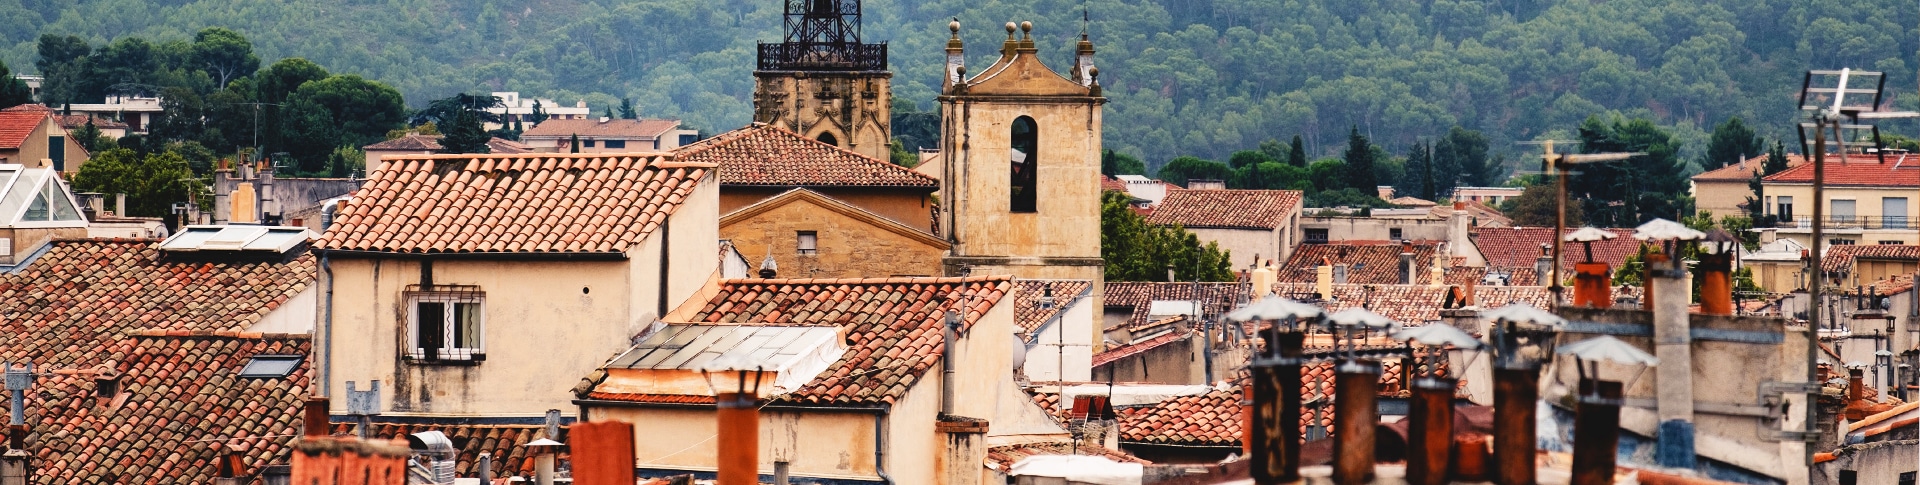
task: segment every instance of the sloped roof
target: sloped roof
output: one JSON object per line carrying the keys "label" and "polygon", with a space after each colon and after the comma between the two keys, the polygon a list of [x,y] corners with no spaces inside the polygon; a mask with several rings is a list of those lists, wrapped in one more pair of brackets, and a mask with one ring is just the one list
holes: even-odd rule
{"label": "sloped roof", "polygon": [[104,130],[107,129],[127,129],[129,126],[121,122],[103,118],[98,118],[88,115],[80,114],[82,115],[55,115],[56,122],[66,129],[78,129],[84,127],[90,119],[96,128]]}
{"label": "sloped roof", "polygon": [[[33,425],[29,448],[37,451],[34,483],[102,483],[157,482],[161,476],[175,483],[213,483],[223,442],[246,446],[240,456],[250,472],[270,464],[288,464],[289,444],[301,429],[301,411],[310,377],[304,358],[285,378],[239,377],[240,372],[255,355],[308,355],[312,349],[308,335],[140,330],[127,337],[110,341],[76,341],[65,345],[84,346],[97,357],[90,363],[69,367],[41,364],[35,370],[52,373],[36,380],[25,420]],[[122,394],[105,402],[96,397],[95,363],[105,363],[121,376]]]}
{"label": "sloped roof", "polygon": [[[1766,159],[1769,157],[1765,154],[1749,158],[1738,163],[1731,164],[1695,175],[1691,179],[1695,181],[1706,181],[1745,182],[1750,180],[1763,169]],[[1802,155],[1789,153],[1786,157],[1789,169],[1805,163],[1807,159]]]}
{"label": "sloped roof", "polygon": [[891,232],[941,250],[950,249],[950,243],[929,232],[872,212],[841,200],[803,188],[795,188],[775,196],[766,198],[735,210],[720,217],[719,224],[723,227],[751,219],[772,210],[797,202],[803,202],[863,222],[875,228]]}
{"label": "sloped roof", "polygon": [[[1920,159],[1910,159],[1903,163],[1895,163],[1892,159],[1883,164],[1875,157],[1864,155],[1849,156],[1848,163],[1840,163],[1836,156],[1825,162],[1823,183],[1829,187],[1839,186],[1905,188],[1920,187]],[[1803,164],[1763,178],[1763,183],[1812,184],[1814,165]]]}
{"label": "sloped roof", "polygon": [[[1346,282],[1354,284],[1400,284],[1399,264],[1404,244],[1385,241],[1345,241],[1337,243],[1299,245],[1288,260],[1276,273],[1276,282],[1314,282],[1317,278],[1317,267],[1324,264],[1349,264]],[[1431,241],[1409,242],[1414,255],[1413,282],[1417,284],[1428,284],[1432,278],[1431,272],[1439,243]]]}
{"label": "sloped roof", "polygon": [[[411,420],[407,422],[382,422],[375,416],[367,436],[384,439],[403,438],[410,434],[427,431],[439,431],[447,435],[457,453],[455,469],[456,476],[468,477],[477,475],[477,461],[479,453],[489,453],[493,461],[492,471],[494,477],[521,476],[534,472],[535,460],[526,445],[544,434],[544,426],[537,425],[493,424],[474,424],[455,419],[441,420]],[[337,435],[358,433],[358,423],[332,423],[331,431]],[[561,426],[558,437],[550,438],[564,443],[568,434],[566,426]]]}
{"label": "sloped roof", "polygon": [[1237,448],[1241,446],[1243,427],[1242,389],[1238,386],[1223,390],[1215,390],[1204,394],[1173,397],[1154,405],[1126,412],[1120,422],[1120,441],[1130,443]]}
{"label": "sloped roof", "polygon": [[[1497,209],[1479,201],[1468,200],[1457,202],[1464,205],[1474,228],[1503,227],[1511,227],[1512,220]],[[1443,220],[1451,217],[1453,209],[1451,205],[1437,205],[1432,208],[1432,213],[1434,218]]]}
{"label": "sloped roof", "polygon": [[935,190],[939,187],[938,179],[907,168],[805,137],[775,125],[757,123],[682,147],[675,151],[676,159],[689,162],[711,163],[718,167],[719,178],[723,186],[827,187],[905,187]]}
{"label": "sloped roof", "polygon": [[1435,202],[1410,196],[1401,196],[1387,201],[1395,205],[1415,207],[1429,207],[1439,205]]}
{"label": "sloped roof", "polygon": [[1110,348],[1093,356],[1091,360],[1091,366],[1097,368],[1116,361],[1144,353],[1169,344],[1187,340],[1193,333],[1182,331],[1174,331],[1163,335],[1142,341],[1138,341],[1125,345]]}
{"label": "sloped roof", "polygon": [[310,286],[315,278],[314,257],[305,254],[287,263],[171,263],[159,259],[154,240],[58,240],[50,243],[48,251],[17,272],[0,276],[0,333],[8,335],[10,344],[0,349],[0,361],[31,360],[42,366],[70,368],[97,364],[99,348],[130,331],[148,329],[187,331],[242,331]]}
{"label": "sloped roof", "polygon": [[[438,151],[444,148],[439,142],[445,136],[437,135],[408,134],[401,137],[361,147],[365,151]],[[488,141],[488,145],[492,154],[515,154],[532,152],[531,148],[521,143],[492,136]]]}
{"label": "sloped roof", "polygon": [[569,138],[575,135],[585,138],[605,139],[610,138],[645,139],[655,139],[679,127],[680,120],[654,119],[612,119],[604,121],[597,119],[549,119],[529,128],[522,133],[521,137],[546,137]]}
{"label": "sloped roof", "polygon": [[944,313],[950,309],[963,311],[964,328],[970,328],[1012,289],[1011,279],[1000,275],[959,278],[779,279],[740,279],[724,281],[700,311],[689,319],[696,323],[731,324],[779,324],[840,326],[846,333],[849,346],[845,354],[812,381],[793,392],[776,398],[784,402],[821,405],[895,403],[943,356]]}
{"label": "sloped roof", "polygon": [[965,80],[965,92],[951,93],[956,95],[1019,96],[1075,96],[1090,97],[1094,95],[1091,88],[1084,86],[1046,67],[1039,59],[1036,47],[1029,33],[1023,32],[1021,40],[1016,41],[1010,31],[1000,58],[973,77]]}
{"label": "sloped roof", "polygon": [[[1534,268],[1543,244],[1551,245],[1554,239],[1554,229],[1549,227],[1510,227],[1506,228],[1482,228],[1472,235],[1473,241],[1487,261],[1488,266],[1498,268]],[[1639,253],[1640,242],[1633,239],[1634,229],[1626,228],[1609,228],[1603,229],[1620,237],[1592,243],[1594,257],[1597,261],[1609,263],[1617,270],[1627,257]],[[1581,243],[1562,243],[1562,274],[1572,274],[1573,265],[1586,259],[1585,246]],[[1580,228],[1568,228],[1562,235],[1570,233]]]}
{"label": "sloped roof", "polygon": [[[51,110],[46,110],[44,106],[29,104],[0,110],[0,149],[19,149],[31,135],[51,114]],[[37,106],[42,109],[30,109]]]}
{"label": "sloped roof", "polygon": [[1247,291],[1245,283],[1139,282],[1105,282],[1103,286],[1103,305],[1109,308],[1133,308],[1133,313],[1129,320],[1131,325],[1143,325],[1149,323],[1150,302],[1162,300],[1187,301],[1201,300],[1203,310],[1208,315],[1221,315],[1233,309],[1239,295]]}
{"label": "sloped roof", "polygon": [[[1410,285],[1334,284],[1333,294],[1317,304],[1330,312],[1358,307],[1363,307],[1399,322],[1412,325],[1438,321],[1444,304],[1456,287],[1444,286]],[[1494,308],[1516,302],[1527,303],[1542,309],[1550,309],[1551,293],[1545,286],[1491,286],[1479,285],[1474,288],[1475,304],[1482,308]],[[1288,297],[1302,297],[1316,292],[1313,282],[1283,282],[1276,284],[1276,294]]]}
{"label": "sloped roof", "polygon": [[1101,456],[1120,463],[1128,463],[1151,464],[1152,462],[1144,460],[1122,451],[1105,448],[1094,443],[1074,443],[1070,441],[1048,441],[989,447],[986,462],[999,465],[1001,470],[1010,469],[1012,465],[1027,457],[1045,455],[1066,455],[1075,454],[1091,456]]}
{"label": "sloped roof", "polygon": [[1856,260],[1863,258],[1874,260],[1920,261],[1920,246],[1914,245],[1835,245],[1828,248],[1822,260],[1822,268],[1828,272],[1851,271]]}
{"label": "sloped roof", "polygon": [[1103,175],[1101,182],[1101,187],[1103,191],[1109,191],[1125,193],[1127,192],[1127,187],[1125,183],[1113,177]]}
{"label": "sloped roof", "polygon": [[398,253],[588,253],[621,254],[656,230],[710,173],[710,164],[677,162],[666,156],[587,154],[473,155],[423,155],[392,158],[373,172],[351,199],[341,204],[334,226],[314,245],[317,249]]}
{"label": "sloped roof", "polygon": [[1275,229],[1283,226],[1300,205],[1302,198],[1301,191],[1283,190],[1197,190],[1171,189],[1147,218],[1149,223],[1165,225],[1177,224],[1190,228]]}
{"label": "sloped roof", "polygon": [[[1015,324],[1021,332],[1031,334],[1047,322],[1073,305],[1078,304],[1078,298],[1086,295],[1091,286],[1091,280],[1019,280],[1014,283],[1016,299],[1014,300]],[[1050,287],[1054,300],[1053,309],[1041,309],[1040,299]]]}

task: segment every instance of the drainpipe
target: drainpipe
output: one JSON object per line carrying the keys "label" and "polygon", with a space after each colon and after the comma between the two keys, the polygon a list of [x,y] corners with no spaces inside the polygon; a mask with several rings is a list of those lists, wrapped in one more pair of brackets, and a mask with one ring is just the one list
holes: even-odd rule
{"label": "drainpipe", "polygon": [[333,317],[334,278],[330,266],[329,254],[325,251],[320,251],[319,265],[325,280],[323,293],[322,326],[320,341],[321,346],[319,371],[320,379],[318,388],[320,396],[330,396],[331,362],[331,356],[332,344],[331,340]]}
{"label": "drainpipe", "polygon": [[943,333],[943,345],[944,355],[942,365],[943,369],[941,386],[942,390],[940,408],[941,417],[953,415],[954,392],[953,392],[955,357],[957,353],[955,345],[957,338],[956,334],[960,323],[960,314],[954,310],[949,310],[946,314],[946,323]]}
{"label": "drainpipe", "polygon": [[[1695,465],[1694,428],[1693,424],[1694,406],[1690,327],[1688,308],[1691,298],[1690,275],[1679,260],[1654,261],[1650,258],[1649,283],[1652,289],[1653,337],[1656,357],[1666,365],[1656,367],[1657,410],[1660,423],[1656,440],[1656,460],[1660,465],[1671,468],[1692,469]],[[1676,254],[1673,250],[1664,254]]]}
{"label": "drainpipe", "polygon": [[1348,360],[1336,366],[1334,454],[1333,480],[1341,485],[1369,483],[1374,476],[1375,441],[1378,383],[1381,371],[1379,364],[1370,361]]}
{"label": "drainpipe", "polygon": [[887,429],[885,419],[887,415],[885,412],[875,413],[875,465],[876,473],[886,485],[894,485],[894,481],[885,470],[886,444]]}

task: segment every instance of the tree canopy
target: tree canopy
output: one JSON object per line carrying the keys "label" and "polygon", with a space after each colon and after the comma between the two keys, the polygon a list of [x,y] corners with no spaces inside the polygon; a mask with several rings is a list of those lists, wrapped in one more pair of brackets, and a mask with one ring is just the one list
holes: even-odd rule
{"label": "tree canopy", "polygon": [[1102,255],[1106,262],[1105,277],[1106,281],[1168,281],[1168,269],[1172,267],[1176,281],[1232,281],[1236,278],[1230,267],[1230,254],[1219,249],[1216,243],[1201,244],[1195,235],[1177,226],[1154,226],[1129,207],[1130,197],[1120,192],[1103,192],[1101,219],[1101,237]]}

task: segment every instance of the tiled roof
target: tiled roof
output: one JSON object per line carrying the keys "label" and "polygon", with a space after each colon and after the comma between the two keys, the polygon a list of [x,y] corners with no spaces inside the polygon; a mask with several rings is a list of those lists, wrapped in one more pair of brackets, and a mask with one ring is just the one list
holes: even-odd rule
{"label": "tiled roof", "polygon": [[712,165],[671,161],[665,156],[582,154],[536,154],[532,155],[426,155],[392,158],[370,174],[367,181],[341,208],[334,225],[314,246],[319,249],[403,253],[622,253],[655,231],[707,175]]}
{"label": "tiled roof", "polygon": [[1165,300],[1184,301],[1201,300],[1202,310],[1208,315],[1216,316],[1232,310],[1239,296],[1246,291],[1247,285],[1242,283],[1145,282],[1105,282],[1103,286],[1103,306],[1110,308],[1132,308],[1131,325],[1149,325],[1150,302]]}
{"label": "tiled roof", "polygon": [[51,111],[45,111],[19,108],[36,105],[22,105],[0,111],[0,149],[17,149],[21,147],[42,122],[50,116]]}
{"label": "tiled roof", "polygon": [[1302,192],[1289,190],[1196,190],[1170,189],[1148,218],[1149,223],[1166,225],[1177,224],[1190,228],[1273,229],[1283,226],[1301,204]]}
{"label": "tiled roof", "polygon": [[[409,134],[401,137],[365,146],[361,149],[372,151],[384,150],[395,151],[438,151],[444,147],[438,142],[444,137],[440,135],[431,135]],[[494,137],[489,139],[488,144],[492,154],[509,154],[528,153],[533,151],[525,145],[514,141]]]}
{"label": "tiled roof", "polygon": [[1415,207],[1429,207],[1438,205],[1436,202],[1409,196],[1395,197],[1387,202],[1395,205]]}
{"label": "tiled roof", "polygon": [[[1015,324],[1021,332],[1031,334],[1048,321],[1071,306],[1078,303],[1077,299],[1088,291],[1092,282],[1085,280],[1019,280],[1014,283],[1016,298],[1014,302]],[[1051,288],[1054,301],[1052,310],[1042,309],[1039,300],[1045,293],[1046,288]]]}
{"label": "tiled roof", "polygon": [[1008,470],[1014,464],[1027,457],[1041,455],[1067,455],[1074,454],[1104,457],[1117,462],[1126,463],[1152,464],[1152,462],[1138,458],[1125,452],[1106,448],[1093,443],[1074,443],[1066,440],[1057,442],[1041,442],[989,447],[986,462],[999,466],[1001,470]]}
{"label": "tiled roof", "polygon": [[1103,176],[1101,182],[1101,187],[1103,191],[1109,191],[1126,193],[1127,189],[1126,184],[1110,176]]}
{"label": "tiled roof", "polygon": [[1096,368],[1128,357],[1140,354],[1165,345],[1186,340],[1191,336],[1191,332],[1175,331],[1160,336],[1126,345],[1111,348],[1106,351],[1092,356],[1091,366]]}
{"label": "tiled roof", "polygon": [[[309,336],[147,330],[111,344],[79,341],[98,357],[87,364],[62,368],[41,364],[51,375],[36,380],[25,418],[34,427],[27,446],[36,452],[34,483],[213,483],[223,444],[244,445],[243,462],[250,473],[270,464],[288,464],[288,444],[301,429],[301,409],[310,379],[304,360],[284,378],[251,378],[238,376],[253,356],[265,354],[307,355],[311,350]],[[97,363],[106,363],[120,375],[122,390],[118,398],[101,399],[96,396],[95,371]]]}
{"label": "tiled roof", "polygon": [[895,403],[943,354],[943,315],[948,309],[962,310],[966,330],[1013,289],[1011,280],[1003,275],[954,278],[790,279],[783,280],[741,279],[725,281],[691,321],[721,324],[764,324],[833,325],[845,329],[849,346],[843,357],[806,385],[777,399],[798,404]]}
{"label": "tiled roof", "polygon": [[[1454,287],[1434,287],[1427,285],[1381,285],[1335,284],[1331,298],[1318,303],[1330,312],[1355,307],[1363,307],[1403,323],[1416,324],[1439,321],[1439,313]],[[1494,308],[1516,302],[1528,303],[1547,310],[1552,294],[1546,287],[1532,286],[1491,286],[1479,285],[1474,288],[1475,304],[1481,308]],[[1315,290],[1313,283],[1277,283],[1275,290],[1276,294],[1296,299],[1310,296]]]}
{"label": "tiled roof", "polygon": [[52,242],[45,253],[18,272],[0,276],[0,332],[9,336],[7,345],[0,349],[0,361],[30,360],[41,366],[61,368],[97,364],[99,347],[130,331],[145,329],[189,331],[243,331],[313,283],[316,274],[313,257],[304,255],[288,263],[176,263],[159,261],[154,240],[61,240]]}
{"label": "tiled roof", "polygon": [[[1726,181],[1745,182],[1751,180],[1763,167],[1768,156],[1763,154],[1729,165],[1704,172],[1690,178],[1695,181]],[[1798,154],[1788,154],[1786,157],[1789,168],[1798,166],[1806,162],[1806,158]]]}
{"label": "tiled roof", "polygon": [[[448,423],[424,422],[380,422],[376,417],[367,436],[386,439],[403,438],[410,434],[427,431],[439,431],[447,435],[458,453],[455,469],[456,476],[467,477],[477,476],[476,462],[480,453],[489,453],[492,459],[492,471],[494,477],[522,476],[533,472],[535,463],[525,445],[545,434],[543,425],[494,425],[461,423],[451,419]],[[337,435],[357,434],[358,423],[331,423],[332,432]],[[563,425],[555,441],[566,442],[567,428]]]}
{"label": "tiled roof", "polygon": [[[1317,267],[1324,264],[1349,264],[1346,282],[1354,284],[1400,284],[1399,267],[1401,254],[1404,248],[1402,244],[1383,241],[1346,241],[1338,243],[1299,245],[1285,264],[1276,272],[1276,282],[1312,282],[1317,280]],[[1412,242],[1415,284],[1425,284],[1432,280],[1431,270],[1438,246],[1435,241]]]}
{"label": "tiled roof", "polygon": [[124,123],[104,118],[98,118],[87,115],[55,115],[57,121],[63,128],[72,129],[78,129],[84,127],[91,119],[97,129],[125,129],[129,127]]}
{"label": "tiled roof", "polygon": [[[1920,187],[1920,168],[1913,159],[1904,164],[1898,164],[1891,161],[1883,164],[1876,158],[1864,155],[1849,156],[1849,163],[1840,163],[1837,157],[1830,157],[1825,164],[1823,183],[1827,186],[1889,187]],[[1812,184],[1814,164],[1803,164],[1763,178],[1765,183]]]}
{"label": "tiled roof", "polygon": [[936,179],[904,167],[811,139],[777,126],[758,123],[682,147],[675,151],[676,158],[683,161],[709,163],[717,165],[722,185],[793,187],[905,187],[935,190],[940,186]]}
{"label": "tiled roof", "polygon": [[549,119],[526,129],[521,137],[547,137],[570,138],[575,135],[585,138],[606,139],[604,138],[655,139],[679,126],[679,120],[645,119],[632,120],[626,119],[611,119],[604,122],[598,119]]}
{"label": "tiled roof", "polygon": [[[1507,285],[1514,286],[1533,286],[1538,285],[1538,277],[1533,266],[1506,268],[1496,268],[1460,266],[1445,267],[1444,285],[1464,286],[1470,281],[1477,285],[1485,284],[1483,278],[1491,271],[1508,275]],[[1571,271],[1562,274],[1571,277]]]}
{"label": "tiled roof", "polygon": [[1903,293],[1914,288],[1914,277],[1910,274],[1903,274],[1901,275],[1892,275],[1887,279],[1878,281],[1870,284],[1875,294],[1881,296],[1890,296]]}
{"label": "tiled roof", "polygon": [[1161,445],[1224,447],[1241,447],[1243,428],[1242,388],[1234,387],[1224,390],[1215,390],[1204,394],[1173,397],[1152,406],[1145,407],[1126,413],[1120,421],[1120,438],[1121,442]]}
{"label": "tiled roof", "polygon": [[1912,245],[1835,245],[1828,249],[1822,261],[1822,269],[1829,272],[1852,271],[1854,262],[1858,259],[1912,261],[1920,261],[1920,246]]}
{"label": "tiled roof", "polygon": [[[1491,267],[1502,268],[1534,268],[1537,259],[1541,256],[1541,244],[1552,245],[1554,229],[1543,227],[1510,227],[1506,228],[1481,228],[1473,236],[1474,242]],[[1606,230],[1620,236],[1614,239],[1592,243],[1594,257],[1597,261],[1609,263],[1617,270],[1629,255],[1638,254],[1640,242],[1632,238],[1634,229],[1615,228]],[[1580,243],[1562,243],[1563,274],[1572,274],[1573,265],[1586,259],[1585,246]],[[1568,228],[1567,234],[1579,228]]]}
{"label": "tiled roof", "polygon": [[[1464,205],[1473,228],[1508,227],[1512,226],[1512,221],[1499,210],[1480,201],[1457,201]],[[1449,205],[1437,205],[1432,208],[1433,217],[1444,220],[1450,218],[1454,209]]]}

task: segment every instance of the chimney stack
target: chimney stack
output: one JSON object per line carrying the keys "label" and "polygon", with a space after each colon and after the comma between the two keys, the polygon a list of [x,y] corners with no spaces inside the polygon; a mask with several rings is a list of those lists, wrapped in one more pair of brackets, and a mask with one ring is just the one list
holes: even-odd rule
{"label": "chimney stack", "polygon": [[1689,305],[1691,301],[1690,274],[1679,260],[1649,257],[1648,266],[1651,305],[1644,306],[1652,311],[1655,354],[1659,361],[1667,364],[1656,367],[1656,391],[1659,425],[1657,436],[1656,459],[1661,466],[1690,469],[1695,467],[1693,412],[1694,405]]}
{"label": "chimney stack", "polygon": [[1300,449],[1302,441],[1300,425],[1302,396],[1301,356],[1304,345],[1304,333],[1282,332],[1275,327],[1270,327],[1262,332],[1269,343],[1269,355],[1256,357],[1252,366],[1252,425],[1245,434],[1251,438],[1251,474],[1259,485],[1287,483],[1299,480]]}
{"label": "chimney stack", "polygon": [[[1613,485],[1619,434],[1619,409],[1623,399],[1622,382],[1583,379],[1580,384],[1583,390],[1579,399],[1576,419],[1572,485]],[[1586,388],[1590,388],[1595,396],[1587,396]]]}
{"label": "chimney stack", "polygon": [[128,217],[126,210],[126,193],[115,193],[115,215],[118,217]]}
{"label": "chimney stack", "polygon": [[1413,284],[1414,270],[1414,257],[1413,248],[1411,243],[1403,243],[1400,255],[1399,276],[1399,280],[1400,284],[1407,285]]}
{"label": "chimney stack", "polygon": [[1323,265],[1316,267],[1315,291],[1320,299],[1330,298],[1332,293],[1332,284],[1334,280],[1334,270],[1332,265]]}
{"label": "chimney stack", "polygon": [[1442,377],[1424,376],[1413,380],[1409,414],[1407,472],[1408,483],[1412,485],[1441,485],[1449,482],[1448,472],[1453,442],[1453,399],[1458,382],[1454,379]]}
{"label": "chimney stack", "polygon": [[1728,251],[1717,254],[1703,252],[1699,254],[1702,277],[1700,289],[1701,313],[1711,315],[1734,315],[1734,308],[1732,300],[1732,253]]}
{"label": "chimney stack", "polygon": [[1502,485],[1530,485],[1535,483],[1535,463],[1537,431],[1536,412],[1538,369],[1518,368],[1505,368],[1497,365],[1493,368],[1495,393],[1493,452],[1493,482]]}
{"label": "chimney stack", "polygon": [[1469,235],[1469,215],[1465,208],[1466,202],[1453,202],[1453,209],[1448,222],[1448,245],[1451,256],[1462,257],[1469,257],[1471,252],[1471,243]]}
{"label": "chimney stack", "polygon": [[1337,284],[1346,284],[1348,281],[1348,276],[1349,266],[1345,264],[1337,264],[1333,266],[1333,282]]}
{"label": "chimney stack", "polygon": [[1588,261],[1575,264],[1574,305],[1603,309],[1610,308],[1612,303],[1611,270],[1609,263]]}
{"label": "chimney stack", "polygon": [[1375,451],[1375,429],[1378,424],[1376,401],[1381,370],[1379,364],[1370,361],[1348,360],[1336,365],[1334,453],[1333,479],[1338,484],[1358,484],[1370,482],[1373,478]]}
{"label": "chimney stack", "polygon": [[303,418],[303,436],[308,437],[321,437],[330,435],[329,412],[329,398],[318,396],[309,396],[305,404]]}
{"label": "chimney stack", "polygon": [[1549,287],[1553,286],[1558,282],[1552,281],[1555,275],[1553,274],[1554,266],[1554,262],[1551,257],[1551,246],[1547,244],[1541,244],[1541,254],[1536,258],[1535,267],[1534,266],[1538,286]]}

